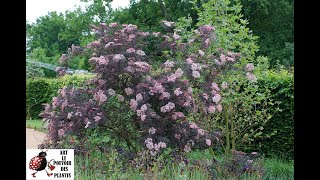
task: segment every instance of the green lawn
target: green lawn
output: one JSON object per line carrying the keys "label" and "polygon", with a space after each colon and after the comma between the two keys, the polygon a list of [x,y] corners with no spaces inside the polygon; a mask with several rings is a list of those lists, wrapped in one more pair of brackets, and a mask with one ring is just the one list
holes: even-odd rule
{"label": "green lawn", "polygon": [[42,120],[26,120],[26,128],[30,128],[41,132],[47,132],[47,130],[42,127]]}

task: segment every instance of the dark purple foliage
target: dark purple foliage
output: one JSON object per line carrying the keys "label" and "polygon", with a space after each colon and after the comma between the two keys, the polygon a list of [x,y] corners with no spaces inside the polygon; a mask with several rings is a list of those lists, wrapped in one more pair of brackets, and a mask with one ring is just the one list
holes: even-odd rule
{"label": "dark purple foliage", "polygon": [[[82,131],[88,128],[107,127],[110,121],[121,121],[121,119],[111,119],[108,115],[112,110],[106,108],[106,104],[112,99],[116,98],[122,107],[128,106],[134,114],[131,121],[135,130],[141,135],[141,145],[147,148],[151,155],[155,155],[163,149],[169,146],[184,151],[189,151],[194,148],[207,148],[216,144],[219,137],[210,134],[205,130],[200,128],[197,124],[189,122],[186,118],[192,113],[211,113],[221,112],[222,108],[220,101],[220,89],[214,81],[228,66],[232,65],[240,55],[235,53],[223,53],[209,54],[208,48],[215,38],[213,32],[214,28],[210,26],[202,26],[196,32],[192,40],[187,43],[180,42],[180,37],[176,32],[163,35],[159,33],[142,32],[134,25],[121,25],[114,23],[107,25],[103,23],[98,26],[91,26],[98,39],[82,48],[73,45],[66,54],[62,55],[60,62],[65,67],[71,57],[82,52],[91,52],[92,56],[89,60],[96,75],[91,82],[90,88],[80,88],[76,89],[69,87],[61,90],[59,96],[54,98],[51,105],[47,105],[46,109],[42,114],[43,118],[48,121],[48,136],[45,145],[54,147],[68,134],[82,136]],[[150,36],[155,37],[160,41],[157,51],[170,50],[169,54],[165,54],[162,58],[168,60],[156,71],[152,64],[158,53],[147,54],[144,50],[148,44],[145,39]],[[201,108],[195,103],[196,94],[192,92],[194,87],[201,90],[200,98],[205,106]],[[200,43],[200,49],[195,51],[190,48],[195,43]],[[174,26],[172,22],[163,22],[167,26]],[[63,76],[64,68],[59,68],[58,72]],[[116,133],[120,133],[126,129],[118,129]]]}

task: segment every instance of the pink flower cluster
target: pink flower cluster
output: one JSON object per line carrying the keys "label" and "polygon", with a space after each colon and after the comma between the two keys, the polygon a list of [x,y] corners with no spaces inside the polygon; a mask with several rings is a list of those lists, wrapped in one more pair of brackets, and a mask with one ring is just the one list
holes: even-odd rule
{"label": "pink flower cluster", "polygon": [[174,65],[175,63],[171,61],[167,60],[164,64],[166,69],[167,68],[171,68],[175,66]]}
{"label": "pink flower cluster", "polygon": [[236,59],[234,58],[238,57],[238,54],[234,53],[228,52],[228,55],[227,56],[222,53],[221,53],[220,57],[220,61],[216,60],[216,64],[221,65],[225,65],[227,61],[228,62],[233,62],[231,63],[235,62]]}
{"label": "pink flower cluster", "polygon": [[138,104],[136,100],[135,99],[131,99],[129,105],[130,103],[130,109],[132,110],[136,110]]}
{"label": "pink flower cluster", "polygon": [[208,34],[212,32],[213,32],[214,29],[215,28],[209,25],[203,25],[205,26],[200,26],[199,29],[200,33],[203,34]]}
{"label": "pink flower cluster", "polygon": [[128,88],[125,88],[125,92],[128,96],[129,95],[133,94],[134,90],[133,92],[133,88],[132,90],[129,86]]}
{"label": "pink flower cluster", "polygon": [[191,145],[190,144],[186,144],[184,147],[184,151],[186,152],[190,152],[191,150]]}
{"label": "pink flower cluster", "polygon": [[175,104],[171,102],[167,103],[164,107],[163,105],[160,109],[161,112],[165,113],[166,112],[170,112],[174,107],[175,109]]}
{"label": "pink flower cluster", "polygon": [[190,123],[190,128],[195,129],[199,127],[194,123]]}
{"label": "pink flower cluster", "polygon": [[164,26],[168,27],[172,27],[176,24],[173,22],[171,22],[163,20],[164,21],[160,21],[164,24]]}
{"label": "pink flower cluster", "polygon": [[214,81],[211,85],[212,91],[212,92],[213,95],[217,94],[217,90],[219,93],[220,89],[219,87]]}
{"label": "pink flower cluster", "polygon": [[137,102],[143,100],[143,97],[141,93],[138,93],[136,96],[136,100]]}
{"label": "pink flower cluster", "polygon": [[180,139],[181,138],[181,134],[175,134],[174,136],[176,139]]}
{"label": "pink flower cluster", "polygon": [[182,72],[181,68],[179,68],[174,72],[176,73],[172,74],[169,76],[168,77],[167,81],[170,82],[175,82],[177,78],[180,78],[183,74],[183,70]]}
{"label": "pink flower cluster", "polygon": [[139,108],[141,109],[136,110],[137,114],[137,116],[141,118],[141,121],[145,121],[146,117],[146,113],[145,115],[147,109],[148,109],[146,104],[144,104]]}
{"label": "pink flower cluster", "polygon": [[174,112],[172,116],[172,119],[175,120],[179,119],[180,118],[185,118],[185,115],[181,112]]}
{"label": "pink flower cluster", "polygon": [[192,76],[195,78],[199,78],[200,76],[200,72],[198,71],[202,69],[202,68],[200,64],[198,63],[192,63],[191,66],[192,72]]}
{"label": "pink flower cluster", "polygon": [[114,96],[116,93],[113,89],[109,88],[111,89],[108,89],[108,93],[110,96]]}
{"label": "pink flower cluster", "polygon": [[175,40],[179,40],[180,38],[180,36],[175,33],[177,32],[174,32],[173,37]]}
{"label": "pink flower cluster", "polygon": [[148,32],[140,32],[142,31],[138,32],[138,34],[144,37],[146,37],[150,35],[150,33]]}
{"label": "pink flower cluster", "polygon": [[105,46],[106,50],[107,49],[110,47],[114,46],[116,44],[113,42],[108,42]]}
{"label": "pink flower cluster", "polygon": [[94,99],[98,101],[100,103],[102,103],[106,101],[107,99],[107,97],[104,93],[104,91],[100,90],[98,92],[94,94]]}
{"label": "pink flower cluster", "polygon": [[139,72],[148,72],[150,69],[150,65],[148,63],[140,61],[138,61],[133,64],[135,68],[136,71]]}
{"label": "pink flower cluster", "polygon": [[121,54],[115,54],[113,58],[114,63],[115,62],[119,62],[121,60],[125,60],[125,56]]}
{"label": "pink flower cluster", "polygon": [[159,100],[168,99],[170,99],[171,96],[169,92],[162,92],[161,97],[160,95]]}
{"label": "pink flower cluster", "polygon": [[58,103],[58,98],[57,97],[53,97],[52,100],[52,107],[55,108],[57,107]]}
{"label": "pink flower cluster", "polygon": [[206,139],[206,144],[209,146],[211,146],[211,140],[210,139]]}
{"label": "pink flower cluster", "polygon": [[217,104],[219,103],[221,99],[221,95],[220,94],[216,94],[213,98],[212,96],[212,101]]}
{"label": "pink flower cluster", "polygon": [[215,106],[209,106],[208,110],[209,111],[207,112],[211,114],[215,112]]}
{"label": "pink flower cluster", "polygon": [[158,32],[153,32],[152,35],[156,37],[157,37],[162,33]]}
{"label": "pink flower cluster", "polygon": [[254,69],[254,65],[252,63],[248,63],[246,66],[247,71],[253,71]]}
{"label": "pink flower cluster", "polygon": [[174,90],[174,94],[177,96],[181,95],[182,94],[184,93],[181,91],[181,88],[177,88]]}
{"label": "pink flower cluster", "polygon": [[101,120],[101,117],[99,116],[95,116],[94,118],[95,122],[97,122]]}
{"label": "pink flower cluster", "polygon": [[134,48],[130,48],[126,50],[126,53],[135,53],[135,49]]}
{"label": "pink flower cluster", "polygon": [[136,53],[137,55],[142,56],[146,56],[146,53],[145,52],[141,50],[137,50]]}
{"label": "pink flower cluster", "polygon": [[109,26],[110,27],[114,28],[118,26],[119,25],[115,22],[116,23],[110,23]]}
{"label": "pink flower cluster", "polygon": [[199,78],[200,76],[200,72],[198,71],[192,71],[192,76],[195,78]]}
{"label": "pink flower cluster", "polygon": [[191,58],[187,58],[186,60],[187,64],[193,64],[193,60]]}
{"label": "pink flower cluster", "polygon": [[109,61],[109,59],[103,56],[99,56],[101,57],[93,57],[89,60],[92,62],[98,63],[100,65],[108,65]]}
{"label": "pink flower cluster", "polygon": [[65,63],[68,59],[67,55],[66,54],[62,54],[62,55],[59,60],[60,65],[61,64]]}
{"label": "pink flower cluster", "polygon": [[224,89],[228,88],[228,83],[227,82],[223,82],[221,86],[223,90]]}
{"label": "pink flower cluster", "polygon": [[133,41],[133,40],[136,36],[134,34],[130,34],[127,40],[129,42]]}
{"label": "pink flower cluster", "polygon": [[156,133],[156,129],[153,127],[152,127],[148,130],[149,134],[155,134]]}
{"label": "pink flower cluster", "polygon": [[249,81],[252,82],[257,82],[257,79],[253,73],[247,72],[247,74],[246,74]]}
{"label": "pink flower cluster", "polygon": [[124,100],[124,96],[119,94],[118,93],[117,97],[119,101],[123,102]]}
{"label": "pink flower cluster", "polygon": [[154,86],[153,87],[149,87],[150,93],[162,93],[166,90],[165,89],[162,85],[162,84],[158,82],[154,82]]}
{"label": "pink flower cluster", "polygon": [[198,52],[201,58],[202,56],[203,58],[204,54],[206,53],[201,50],[198,50]]}
{"label": "pink flower cluster", "polygon": [[128,25],[124,25],[124,27],[121,31],[122,33],[126,33],[131,34],[135,32],[136,30],[137,32],[137,26],[135,25],[130,24]]}
{"label": "pink flower cluster", "polygon": [[154,156],[158,153],[160,149],[163,149],[167,147],[166,143],[165,142],[153,143],[152,140],[154,139],[150,138],[147,138],[145,141],[146,147],[150,150],[150,154],[153,156]]}

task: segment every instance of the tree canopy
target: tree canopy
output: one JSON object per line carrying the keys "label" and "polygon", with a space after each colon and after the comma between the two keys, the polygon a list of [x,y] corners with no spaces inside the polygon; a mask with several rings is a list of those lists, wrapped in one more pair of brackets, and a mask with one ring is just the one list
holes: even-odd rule
{"label": "tree canopy", "polygon": [[[78,45],[84,45],[91,41],[93,37],[90,33],[89,25],[92,24],[116,22],[123,24],[137,24],[142,30],[149,31],[162,31],[163,29],[160,25],[160,21],[164,20],[176,22],[182,17],[191,19],[191,24],[190,28],[196,29],[200,24],[198,24],[199,18],[211,20],[216,20],[220,29],[224,26],[220,17],[225,17],[228,22],[234,21],[238,23],[244,23],[247,28],[242,31],[246,34],[249,28],[254,36],[258,36],[257,43],[259,47],[259,51],[254,50],[253,54],[267,56],[270,60],[271,67],[276,65],[278,62],[289,67],[293,65],[294,58],[293,53],[294,46],[293,21],[294,14],[293,10],[294,0],[138,0],[131,0],[129,7],[112,10],[111,5],[112,0],[80,0],[87,3],[85,10],[78,8],[73,11],[67,11],[63,13],[51,12],[44,16],[39,17],[35,23],[27,23],[27,54],[35,60],[56,64],[61,54],[66,53],[67,49],[73,44]],[[202,14],[210,8],[215,17],[210,18]],[[240,13],[236,8],[242,5],[240,20],[235,18]],[[229,29],[231,33],[239,34],[239,32],[231,32],[233,27],[225,27],[225,31]],[[206,10],[201,7],[205,4],[207,4]],[[233,10],[236,14],[229,14]]]}

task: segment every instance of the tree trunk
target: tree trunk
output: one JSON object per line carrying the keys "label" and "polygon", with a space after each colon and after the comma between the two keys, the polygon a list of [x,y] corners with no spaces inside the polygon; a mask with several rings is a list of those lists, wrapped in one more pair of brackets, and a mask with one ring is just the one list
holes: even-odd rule
{"label": "tree trunk", "polygon": [[231,126],[231,140],[232,150],[236,150],[235,143],[235,137],[234,126],[234,122],[232,118],[230,122]]}
{"label": "tree trunk", "polygon": [[229,125],[228,114],[226,113],[228,113],[227,109],[224,113],[225,124],[226,140],[226,146],[225,153],[228,154],[230,149],[230,142],[229,129]]}
{"label": "tree trunk", "polygon": [[169,20],[167,13],[167,11],[164,3],[163,0],[160,0],[158,1],[161,7],[162,14],[165,18],[165,20]]}

